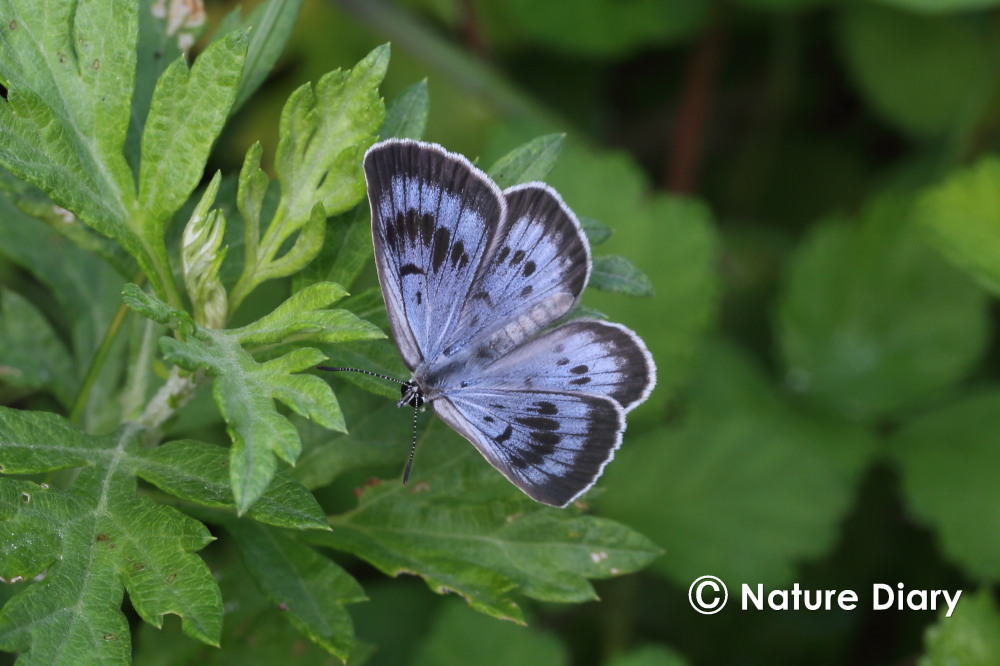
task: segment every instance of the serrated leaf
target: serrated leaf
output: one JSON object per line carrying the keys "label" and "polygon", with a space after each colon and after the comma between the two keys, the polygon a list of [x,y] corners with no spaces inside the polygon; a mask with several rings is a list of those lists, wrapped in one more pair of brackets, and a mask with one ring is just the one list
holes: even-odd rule
{"label": "serrated leaf", "polygon": [[945,611],[941,611],[938,623],[929,627],[924,635],[925,653],[918,661],[918,666],[989,666],[1000,662],[1000,613],[989,588],[984,588],[974,595],[963,595],[951,617],[945,617]]}
{"label": "serrated leaf", "polygon": [[606,255],[593,258],[593,267],[588,286],[598,290],[634,296],[648,297],[654,294],[651,280],[634,265],[631,261],[624,257],[616,255]]}
{"label": "serrated leaf", "polygon": [[306,84],[293,93],[282,112],[279,143],[275,160],[275,170],[283,186],[283,199],[289,220],[307,220],[316,202],[322,203],[327,215],[339,214],[357,203],[365,193],[360,157],[376,136],[384,116],[384,108],[378,93],[378,86],[385,74],[389,59],[389,47],[385,45],[376,48],[349,71],[336,70],[325,75],[314,86]]}
{"label": "serrated leaf", "polygon": [[385,115],[379,134],[379,139],[396,138],[422,139],[426,127],[430,101],[427,83],[426,79],[409,86],[386,105]]}
{"label": "serrated leaf", "polygon": [[1000,580],[1000,496],[993,472],[1000,461],[1000,389],[982,390],[956,403],[933,410],[907,423],[891,440],[890,452],[900,471],[903,493],[910,508],[922,521],[933,527],[945,554],[975,578],[982,580]]}
{"label": "serrated leaf", "polygon": [[274,400],[280,401],[297,413],[327,428],[344,431],[343,417],[330,386],[314,375],[294,374],[313,367],[327,357],[318,349],[299,347],[260,363],[244,348],[242,344],[288,343],[298,340],[351,340],[371,338],[373,327],[344,311],[322,309],[344,294],[343,289],[331,283],[319,283],[300,291],[258,322],[236,330],[208,329],[195,325],[185,313],[173,309],[131,284],[126,287],[124,298],[126,304],[155,320],[177,327],[184,335],[184,339],[162,338],[160,344],[166,360],[189,371],[204,369],[214,377],[213,395],[234,442],[230,454],[230,478],[237,508],[240,513],[247,511],[266,489],[277,469],[275,455],[293,465],[302,447],[298,433],[285,416],[278,412]]}
{"label": "serrated leaf", "polygon": [[[298,666],[332,666],[342,663],[317,645],[305,640],[287,619],[287,612],[276,606],[261,594],[255,581],[240,561],[235,549],[231,550],[216,568],[216,575],[226,601],[222,638],[219,650],[184,639],[175,623],[166,623],[162,629],[154,629],[147,625],[140,626],[136,636],[135,663],[144,666],[174,666],[179,663],[226,666],[242,664],[294,664]],[[362,663],[367,651],[356,642],[352,658]]]}
{"label": "serrated leaf", "polygon": [[286,617],[299,632],[345,662],[354,648],[354,630],[352,621],[344,606],[366,600],[364,591],[356,581],[333,561],[319,554],[315,550],[271,529],[245,522],[230,521],[225,525],[239,545],[243,562],[260,589],[272,602],[286,611]]}
{"label": "serrated leaf", "polygon": [[872,419],[915,406],[958,381],[971,370],[984,348],[989,332],[987,295],[921,243],[908,223],[911,205],[906,201],[888,198],[875,201],[863,213],[858,225],[832,221],[817,226],[792,257],[780,299],[776,324],[789,387],[854,419]]}
{"label": "serrated leaf", "polygon": [[945,182],[927,190],[916,207],[914,217],[933,245],[953,263],[969,273],[995,294],[1000,294],[1000,160],[990,157],[982,160],[973,166],[953,173]]}
{"label": "serrated leaf", "polygon": [[[239,85],[247,48],[248,38],[245,32],[237,32],[211,44],[197,59],[189,71],[183,56],[170,65],[157,82],[141,141],[138,205],[143,214],[143,224],[139,231],[149,247],[163,244],[164,227],[172,214],[184,203],[200,182],[208,154],[230,111]],[[162,261],[166,262],[164,245]]]}
{"label": "serrated leaf", "polygon": [[0,288],[0,384],[31,389],[48,389],[65,407],[71,403],[77,384],[73,378],[73,364],[70,355],[45,318],[33,305],[16,293]]}
{"label": "serrated leaf", "polygon": [[440,609],[428,635],[420,644],[412,662],[414,666],[436,666],[456,664],[476,664],[480,666],[502,666],[510,664],[530,664],[552,666],[570,663],[568,651],[558,638],[549,632],[531,627],[521,627],[499,622],[475,613],[457,603],[447,603]]}
{"label": "serrated leaf", "polygon": [[271,313],[248,325],[231,331],[232,336],[243,345],[261,345],[283,341],[335,343],[384,338],[384,333],[372,324],[359,318],[350,311],[341,309],[329,310],[325,308],[342,298],[348,293],[338,284],[330,282],[321,282],[310,285],[295,293]]}
{"label": "serrated leaf", "polygon": [[852,504],[858,480],[874,452],[874,441],[866,431],[832,419],[815,417],[796,411],[777,396],[760,369],[732,345],[717,342],[706,347],[684,406],[684,419],[673,425],[636,433],[630,428],[623,445],[601,479],[606,489],[598,502],[604,515],[625,521],[663,546],[670,555],[657,560],[652,568],[685,588],[708,570],[726,581],[756,581],[778,587],[791,583],[801,561],[824,554],[838,536],[838,525]]}
{"label": "serrated leaf", "polygon": [[168,3],[161,0],[142,0],[138,4],[139,36],[137,50],[135,85],[132,102],[132,117],[129,128],[126,146],[126,155],[134,172],[138,172],[140,163],[140,142],[156,84],[165,69],[180,56],[188,51],[203,33],[206,20],[206,13],[203,5],[191,3]]}
{"label": "serrated leaf", "polygon": [[413,466],[408,487],[395,480],[366,486],[356,509],[331,519],[332,533],[307,535],[310,542],[352,552],[390,575],[412,573],[420,576],[437,593],[452,591],[464,597],[474,609],[499,618],[523,622],[522,613],[509,594],[513,591],[542,601],[577,602],[596,598],[587,578],[605,578],[635,571],[654,559],[660,551],[643,536],[616,522],[540,506],[524,496],[503,478],[466,442],[436,422],[424,426],[423,445]]}
{"label": "serrated leaf", "polygon": [[8,130],[0,134],[0,162],[20,178],[38,186],[64,208],[69,209],[106,235],[134,248],[137,240],[126,224],[126,209],[135,196],[132,175],[122,153],[129,118],[137,36],[136,3],[127,0],[99,3],[46,2],[5,0],[0,6],[6,24],[5,37],[0,44],[0,74],[7,90],[6,103],[0,106],[0,123]]}
{"label": "serrated leaf", "polygon": [[497,160],[486,172],[502,189],[522,183],[533,181],[543,181],[552,169],[558,158],[565,138],[565,134],[551,134],[538,137],[516,148]]}
{"label": "serrated leaf", "polygon": [[103,663],[130,663],[130,639],[127,621],[120,608],[123,591],[127,591],[132,605],[143,620],[159,628],[167,612],[181,616],[185,634],[209,644],[218,644],[222,613],[221,595],[205,563],[193,553],[213,540],[203,525],[171,508],[161,506],[136,493],[135,481],[124,463],[128,453],[141,445],[134,430],[125,429],[108,436],[87,435],[56,415],[0,408],[0,465],[5,473],[26,474],[48,471],[62,466],[87,464],[65,492],[13,479],[0,478],[0,512],[6,533],[18,536],[15,545],[32,541],[37,530],[49,533],[40,546],[30,546],[29,556],[4,557],[0,564],[4,578],[31,575],[48,566],[45,579],[24,589],[0,609],[0,649],[22,653],[23,663],[73,664],[97,659]]}
{"label": "serrated leaf", "polygon": [[[201,506],[235,510],[229,478],[228,467],[229,456],[225,449],[214,445],[190,440],[175,440],[157,447],[138,450],[129,456],[129,463],[137,475],[168,493]],[[328,529],[326,515],[313,496],[299,483],[290,478],[283,472],[278,472],[258,501],[248,511],[249,517],[266,524],[293,529]]]}
{"label": "serrated leaf", "polygon": [[[305,84],[291,95],[282,112],[275,170],[281,185],[281,196],[271,222],[260,237],[261,208],[268,180],[259,169],[260,147],[255,145],[248,152],[240,178],[240,209],[246,221],[246,258],[243,272],[231,295],[232,308],[238,306],[261,281],[294,274],[308,264],[322,249],[325,217],[339,214],[353,207],[365,195],[361,161],[364,151],[374,140],[385,113],[378,89],[388,65],[389,51],[387,45],[375,49],[348,72],[336,70],[325,75],[315,85]],[[298,235],[289,247],[290,238]]]}

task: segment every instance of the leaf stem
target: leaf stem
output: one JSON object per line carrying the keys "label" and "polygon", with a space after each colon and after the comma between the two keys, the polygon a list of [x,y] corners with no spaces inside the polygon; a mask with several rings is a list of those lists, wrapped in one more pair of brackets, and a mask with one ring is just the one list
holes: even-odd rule
{"label": "leaf stem", "polygon": [[[84,410],[96,381],[121,328],[129,309],[124,303],[120,303],[106,331],[96,352],[93,357],[72,405],[69,415],[69,420],[80,426]],[[137,277],[134,281],[139,282],[142,277]]]}

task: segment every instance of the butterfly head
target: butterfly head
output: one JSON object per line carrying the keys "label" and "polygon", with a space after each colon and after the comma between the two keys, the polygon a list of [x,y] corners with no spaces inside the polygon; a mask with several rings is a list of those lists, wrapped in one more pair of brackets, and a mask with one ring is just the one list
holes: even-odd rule
{"label": "butterfly head", "polygon": [[419,408],[424,404],[425,400],[424,394],[420,387],[412,381],[401,384],[401,398],[397,403],[398,408],[407,405],[415,408]]}

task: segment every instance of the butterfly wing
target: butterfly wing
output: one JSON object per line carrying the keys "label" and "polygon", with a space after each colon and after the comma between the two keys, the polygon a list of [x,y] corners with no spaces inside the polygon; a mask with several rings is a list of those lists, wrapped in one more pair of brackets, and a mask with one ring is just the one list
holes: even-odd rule
{"label": "butterfly wing", "polygon": [[364,156],[364,167],[372,216],[373,239],[377,269],[393,334],[405,363],[412,370],[425,361],[437,357],[458,321],[462,306],[489,245],[505,216],[505,201],[498,187],[463,157],[434,145],[412,141],[392,139],[373,145]]}
{"label": "butterfly wing", "polygon": [[484,359],[493,359],[509,351],[569,311],[585,288],[591,267],[589,247],[579,222],[555,191],[544,183],[529,183],[504,190],[506,214],[480,268],[477,272],[459,321],[445,345],[446,350],[469,349],[470,355]]}
{"label": "butterfly wing", "polygon": [[492,389],[463,389],[431,403],[435,411],[443,420],[472,443],[491,464],[527,495],[536,501],[559,507],[565,506],[592,486],[621,442],[624,425],[624,409],[607,396],[549,391]]}
{"label": "butterfly wing", "polygon": [[652,357],[640,338],[629,329],[618,324],[598,320],[578,319],[549,330],[499,358],[482,370],[472,384],[580,392],[604,395],[613,399],[627,412],[643,402],[655,386],[656,370]]}
{"label": "butterfly wing", "polygon": [[641,339],[624,326],[593,320],[574,320],[546,332],[502,356],[431,403],[441,418],[473,443],[494,467],[534,500],[563,507],[592,486],[619,445],[625,428],[625,414],[647,398],[655,383],[655,364]]}

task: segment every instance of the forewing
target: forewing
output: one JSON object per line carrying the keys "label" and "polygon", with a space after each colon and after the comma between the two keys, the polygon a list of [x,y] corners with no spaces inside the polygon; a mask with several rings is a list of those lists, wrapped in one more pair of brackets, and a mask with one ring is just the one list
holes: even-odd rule
{"label": "forewing", "polygon": [[468,347],[472,355],[482,358],[495,358],[509,351],[569,311],[585,288],[591,267],[589,246],[577,219],[554,190],[543,183],[531,183],[505,189],[506,216],[477,273],[457,326],[445,346],[446,350]]}
{"label": "forewing", "polygon": [[473,380],[476,385],[592,393],[609,396],[628,411],[645,400],[655,385],[656,369],[652,358],[642,340],[632,331],[622,325],[596,320],[578,319],[550,330],[522,345],[482,369]]}
{"label": "forewing", "polygon": [[488,389],[463,389],[431,403],[435,412],[447,423],[471,442],[490,463],[526,494],[537,501],[559,507],[565,506],[592,486],[620,444],[625,425],[623,408],[607,396],[548,391]]}
{"label": "forewing", "polygon": [[436,145],[412,141],[391,139],[372,146],[365,155],[364,166],[372,215],[373,239],[377,268],[393,334],[405,363],[412,370],[424,360],[436,358],[457,324],[460,312],[481,261],[504,216],[504,197],[494,183],[462,156],[448,152]]}

